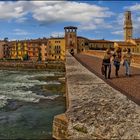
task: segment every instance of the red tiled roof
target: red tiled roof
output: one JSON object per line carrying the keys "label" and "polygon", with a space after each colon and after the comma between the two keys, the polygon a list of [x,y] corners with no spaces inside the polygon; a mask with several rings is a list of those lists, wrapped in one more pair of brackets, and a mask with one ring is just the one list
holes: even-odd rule
{"label": "red tiled roof", "polygon": [[89,42],[94,43],[115,43],[113,41],[105,40],[101,39],[103,40],[89,40]]}
{"label": "red tiled roof", "polygon": [[49,40],[52,39],[64,39],[64,37],[53,37],[49,38]]}
{"label": "red tiled roof", "polygon": [[133,39],[136,43],[140,43],[140,38],[136,39]]}
{"label": "red tiled roof", "polygon": [[133,43],[124,41],[116,41],[115,43],[119,44],[117,45],[126,46],[135,46]]}
{"label": "red tiled roof", "polygon": [[80,38],[88,40],[87,38],[81,36],[77,36],[77,38]]}

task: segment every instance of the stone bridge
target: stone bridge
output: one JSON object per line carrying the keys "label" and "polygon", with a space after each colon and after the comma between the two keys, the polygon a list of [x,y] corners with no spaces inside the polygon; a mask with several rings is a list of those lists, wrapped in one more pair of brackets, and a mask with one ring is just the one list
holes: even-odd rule
{"label": "stone bridge", "polygon": [[[140,139],[140,107],[136,103],[129,99],[129,97],[123,94],[118,90],[109,85],[108,82],[104,81],[102,77],[96,75],[90,71],[86,68],[73,57],[69,54],[67,54],[66,61],[66,78],[67,90],[66,94],[67,104],[67,108],[66,113],[55,116],[53,123],[53,137],[57,139],[73,139],[71,140],[78,139],[113,139],[111,138],[120,139]],[[75,57],[80,58],[80,55]]]}

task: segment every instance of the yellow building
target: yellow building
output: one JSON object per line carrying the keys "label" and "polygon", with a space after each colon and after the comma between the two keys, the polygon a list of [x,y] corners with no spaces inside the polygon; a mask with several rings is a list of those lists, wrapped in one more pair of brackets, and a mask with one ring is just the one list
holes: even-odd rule
{"label": "yellow building", "polygon": [[116,51],[117,48],[121,48],[122,50],[123,51],[127,49],[128,48],[130,48],[133,53],[136,48],[136,45],[134,44],[129,41],[118,41],[114,43],[114,47]]}
{"label": "yellow building", "polygon": [[89,49],[94,50],[105,50],[109,48],[113,50],[114,46],[114,42],[112,41],[110,41],[102,39],[103,40],[89,40]]}
{"label": "yellow building", "polygon": [[84,52],[82,51],[88,50],[89,46],[89,40],[88,39],[84,37],[78,36],[77,39],[77,53]]}
{"label": "yellow building", "polygon": [[140,38],[136,39],[132,39],[129,41],[137,47],[133,48],[132,47],[132,52],[136,53],[140,53]]}
{"label": "yellow building", "polygon": [[52,38],[54,37],[48,39],[48,47],[45,47],[48,49],[46,50],[48,54],[47,57],[48,60],[65,60],[65,40],[62,36],[62,38],[58,37],[59,38]]}
{"label": "yellow building", "polygon": [[27,42],[23,41],[15,41],[11,42],[11,47],[10,45],[11,49],[10,48],[11,52],[10,54],[12,59],[18,59],[23,60],[25,56],[26,56],[28,52],[27,53],[28,49],[27,46]]}

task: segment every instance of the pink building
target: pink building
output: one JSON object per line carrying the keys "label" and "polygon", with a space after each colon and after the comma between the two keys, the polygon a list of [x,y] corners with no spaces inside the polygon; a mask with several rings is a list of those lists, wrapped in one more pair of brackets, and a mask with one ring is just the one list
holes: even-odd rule
{"label": "pink building", "polygon": [[4,48],[5,42],[4,41],[0,41],[0,59],[4,58]]}
{"label": "pink building", "polygon": [[44,44],[44,43],[40,46],[41,50],[41,57],[42,61],[46,61],[48,57],[47,49],[48,47],[47,48],[47,43]]}

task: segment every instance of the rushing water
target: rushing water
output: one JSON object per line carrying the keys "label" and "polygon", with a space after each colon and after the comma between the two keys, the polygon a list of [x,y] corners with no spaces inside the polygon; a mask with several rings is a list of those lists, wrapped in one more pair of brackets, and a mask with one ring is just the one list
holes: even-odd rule
{"label": "rushing water", "polygon": [[55,115],[63,113],[65,110],[65,98],[63,95],[65,91],[65,85],[64,83],[59,81],[58,78],[64,76],[64,74],[59,72],[36,71],[14,71],[0,70],[0,139],[49,139],[51,138],[52,128],[52,124],[53,118]]}

